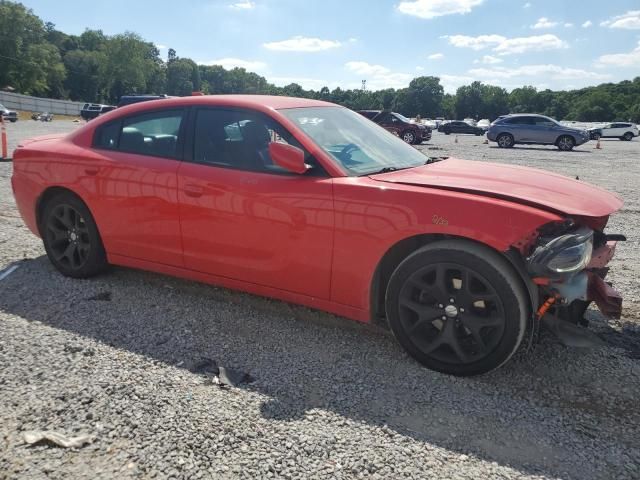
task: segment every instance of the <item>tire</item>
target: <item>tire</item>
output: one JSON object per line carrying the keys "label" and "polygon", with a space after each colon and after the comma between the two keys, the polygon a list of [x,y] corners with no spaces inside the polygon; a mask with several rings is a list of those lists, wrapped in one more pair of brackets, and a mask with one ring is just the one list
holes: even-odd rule
{"label": "tire", "polygon": [[403,132],[401,136],[402,140],[409,144],[413,144],[416,140],[416,136],[414,132],[413,132],[409,130]]}
{"label": "tire", "polygon": [[508,361],[521,345],[530,309],[523,283],[511,265],[501,255],[487,247],[463,240],[445,240],[430,244],[409,255],[396,269],[390,279],[385,298],[388,322],[395,337],[408,354],[429,369],[457,376],[472,376],[486,373],[499,367]]}
{"label": "tire", "polygon": [[18,119],[10,119],[11,124],[12,123],[16,123]]}
{"label": "tire", "polygon": [[40,227],[40,231],[48,258],[57,270],[66,276],[76,278],[87,278],[98,274],[105,270],[108,265],[104,248],[98,229],[91,213],[85,204],[75,195],[68,193],[62,193],[51,198],[44,207]]}
{"label": "tire", "polygon": [[574,148],[575,144],[575,142],[574,138],[569,135],[563,135],[557,139],[556,144],[559,150],[564,151],[570,151]]}
{"label": "tire", "polygon": [[623,135],[622,140],[627,141],[631,141],[634,137],[633,133],[631,132],[627,132]]}
{"label": "tire", "polygon": [[450,135],[451,133],[451,131],[447,129],[446,129],[442,131],[446,134],[444,135]]}
{"label": "tire", "polygon": [[504,133],[497,136],[496,141],[497,143],[500,148],[511,148],[514,146],[515,142],[513,136],[510,134]]}
{"label": "tire", "polygon": [[598,133],[596,133],[591,136],[591,139],[596,141],[601,139],[601,135]]}

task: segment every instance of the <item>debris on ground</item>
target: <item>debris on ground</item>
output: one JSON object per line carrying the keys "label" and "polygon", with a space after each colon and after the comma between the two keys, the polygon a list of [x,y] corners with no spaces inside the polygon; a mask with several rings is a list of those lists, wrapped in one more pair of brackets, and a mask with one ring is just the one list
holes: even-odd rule
{"label": "debris on ground", "polygon": [[26,443],[31,445],[44,442],[65,448],[79,448],[85,445],[93,442],[93,438],[89,435],[82,435],[74,437],[68,437],[60,433],[53,431],[26,431],[22,434]]}
{"label": "debris on ground", "polygon": [[111,292],[107,291],[103,292],[101,292],[93,296],[88,298],[87,300],[92,301],[111,301],[112,297],[112,296]]}

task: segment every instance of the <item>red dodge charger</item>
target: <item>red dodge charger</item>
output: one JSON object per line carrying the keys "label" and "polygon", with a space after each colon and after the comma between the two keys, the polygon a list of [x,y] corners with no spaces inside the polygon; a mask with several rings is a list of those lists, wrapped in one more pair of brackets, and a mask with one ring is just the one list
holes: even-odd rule
{"label": "red dodge charger", "polygon": [[97,275],[110,264],[156,271],[306,305],[357,320],[387,324],[406,351],[429,368],[455,375],[483,374],[507,362],[523,342],[531,340],[543,320],[577,329],[590,302],[594,300],[606,316],[620,316],[621,297],[603,280],[619,236],[603,232],[610,215],[623,205],[619,197],[588,184],[539,170],[454,159],[431,159],[359,114],[330,103],[286,97],[220,95],[157,100],[119,108],[64,136],[46,136],[23,142],[14,153],[13,190],[21,215],[32,232],[42,238],[49,259],[63,275],[80,278]]}

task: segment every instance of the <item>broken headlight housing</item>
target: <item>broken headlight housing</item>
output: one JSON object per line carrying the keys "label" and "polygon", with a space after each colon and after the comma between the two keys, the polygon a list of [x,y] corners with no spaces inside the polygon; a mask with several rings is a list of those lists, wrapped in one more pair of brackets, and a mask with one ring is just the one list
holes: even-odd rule
{"label": "broken headlight housing", "polygon": [[551,238],[540,238],[539,243],[532,254],[527,260],[528,269],[531,275],[555,278],[572,275],[584,269],[590,263],[593,247],[593,230],[583,227],[569,233]]}

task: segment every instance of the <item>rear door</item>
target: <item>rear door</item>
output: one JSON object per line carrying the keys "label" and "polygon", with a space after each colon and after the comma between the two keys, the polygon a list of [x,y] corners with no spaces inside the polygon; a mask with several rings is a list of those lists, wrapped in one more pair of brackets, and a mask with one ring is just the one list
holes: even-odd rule
{"label": "rear door", "polygon": [[545,117],[532,117],[534,124],[531,128],[533,132],[533,136],[538,142],[542,143],[553,144],[557,140],[558,134],[557,128],[558,128],[557,124],[550,119]]}
{"label": "rear door", "polygon": [[177,172],[181,157],[184,135],[184,109],[164,109],[136,115],[100,126],[94,136],[94,149],[100,156],[95,166],[86,167],[83,181],[88,190],[93,191],[96,198],[91,202],[106,249],[109,253],[152,262],[176,266],[182,266],[182,251],[177,203]]}

